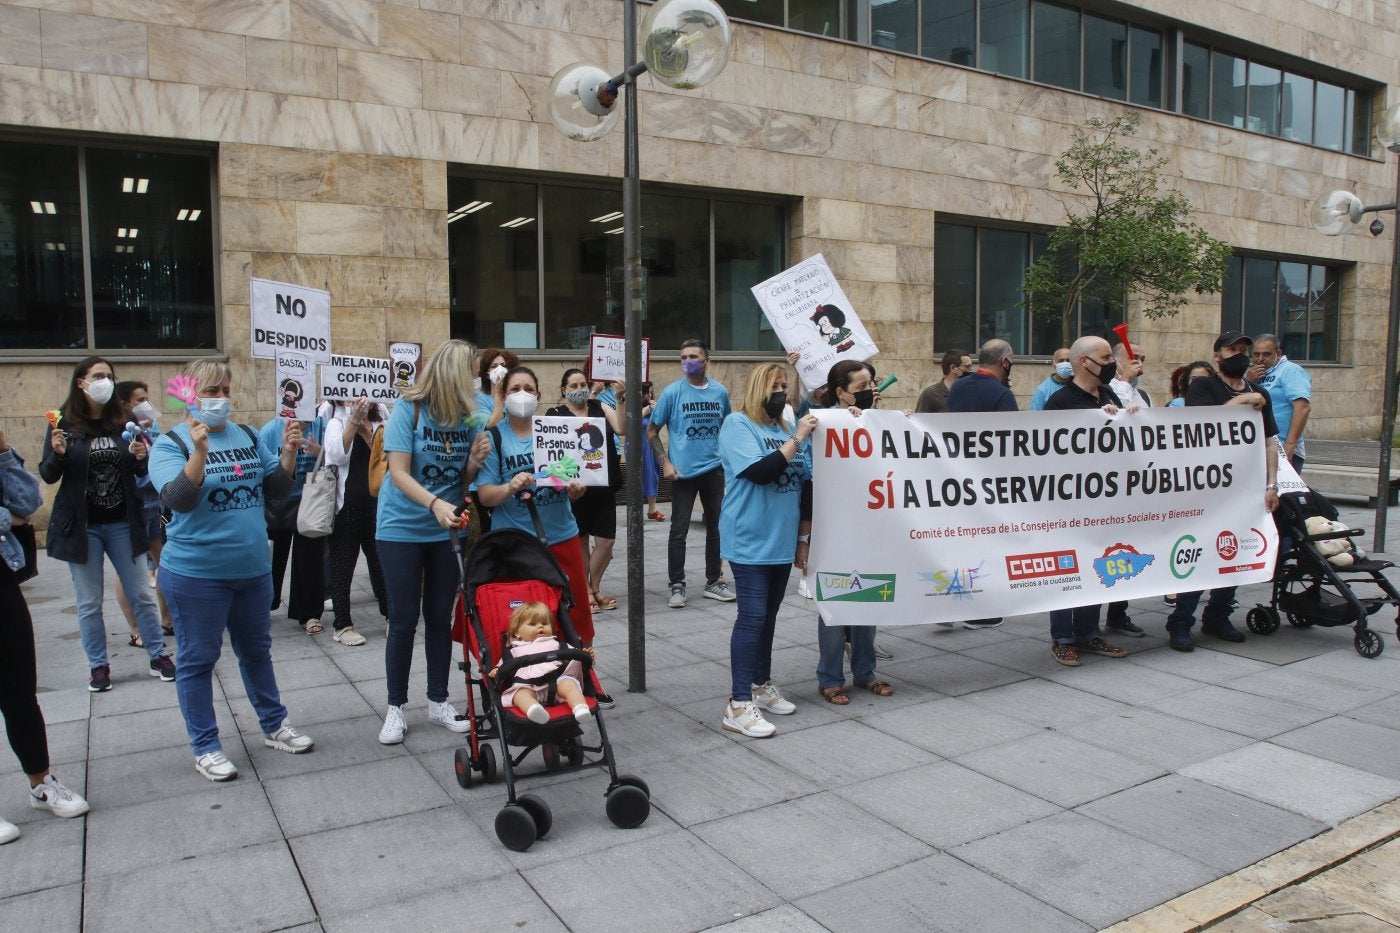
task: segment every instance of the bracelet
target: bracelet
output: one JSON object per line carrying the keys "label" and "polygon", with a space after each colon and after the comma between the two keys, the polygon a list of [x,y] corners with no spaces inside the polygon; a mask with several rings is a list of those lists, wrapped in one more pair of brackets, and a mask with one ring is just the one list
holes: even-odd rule
{"label": "bracelet", "polygon": [[435,504],[439,501],[441,501],[439,496],[435,496],[427,508],[431,512]]}
{"label": "bracelet", "polygon": [[1265,486],[1266,491],[1271,490],[1277,492],[1279,488],[1278,484],[1272,483]]}
{"label": "bracelet", "polygon": [[811,538],[810,534],[799,534],[797,537],[797,542],[799,543],[810,544],[810,540]]}

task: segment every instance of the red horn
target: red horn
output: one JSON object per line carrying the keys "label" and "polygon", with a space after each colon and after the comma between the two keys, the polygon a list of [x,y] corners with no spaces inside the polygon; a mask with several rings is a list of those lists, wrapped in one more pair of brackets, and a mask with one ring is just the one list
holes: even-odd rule
{"label": "red horn", "polygon": [[1111,328],[1120,339],[1127,351],[1128,358],[1131,360],[1136,359],[1132,349],[1128,334],[1128,324],[1122,323]]}

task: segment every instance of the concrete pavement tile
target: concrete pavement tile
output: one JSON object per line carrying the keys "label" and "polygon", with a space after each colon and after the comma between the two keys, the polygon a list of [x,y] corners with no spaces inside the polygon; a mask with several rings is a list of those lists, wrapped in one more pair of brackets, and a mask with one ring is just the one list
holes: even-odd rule
{"label": "concrete pavement tile", "polygon": [[624,930],[670,933],[700,929],[778,906],[781,899],[740,867],[686,833],[671,833],[609,851],[606,870],[599,870],[598,857],[588,854],[522,871],[525,881],[538,893],[569,930],[579,933],[617,933]]}
{"label": "concrete pavement tile", "polygon": [[1329,824],[1335,824],[1400,795],[1400,782],[1299,752],[1265,743],[1257,744],[1182,768],[1181,774],[1275,805]]}
{"label": "concrete pavement tile", "polygon": [[664,625],[671,617],[651,613],[649,617],[652,623],[648,628],[648,645],[653,638],[669,642],[701,658],[728,664],[733,622],[727,627],[721,628],[717,627],[698,631],[687,629],[682,633],[672,634],[673,629]]}
{"label": "concrete pavement tile", "polygon": [[[54,816],[48,811],[34,808],[29,804],[30,783],[28,777],[18,772],[5,776],[0,785],[0,817],[22,827],[27,824],[55,820]],[[56,766],[50,771],[54,777],[75,792],[85,797],[90,796],[87,787],[87,777],[90,766],[86,761]]]}
{"label": "concrete pavement tile", "polygon": [[[187,744],[165,748],[95,759],[89,765],[89,800],[94,808],[109,809],[148,801],[204,792],[210,788],[211,783],[194,769],[195,757]],[[240,781],[252,777],[243,744],[231,742],[224,747],[225,752],[241,773]]]}
{"label": "concrete pavement tile", "polygon": [[951,629],[929,625],[906,627],[920,629],[928,635],[930,645],[941,650],[971,655],[977,649],[989,649],[996,645],[1011,642],[1031,634],[1029,630],[1022,630],[1017,627],[1014,620],[1010,620],[1001,627],[986,629],[968,629],[960,621]]}
{"label": "concrete pavement tile", "polygon": [[89,881],[107,874],[128,874],[138,868],[281,840],[282,834],[262,787],[253,781],[217,785],[206,781],[205,792],[155,800],[112,809],[93,810],[88,817],[90,829],[86,847],[86,874]]}
{"label": "concrete pavement tile", "polygon": [[[1291,702],[1335,713],[1341,713],[1394,695],[1400,688],[1400,682],[1393,684],[1393,689],[1385,689],[1347,681],[1341,678],[1298,669],[1294,664],[1238,678],[1229,685],[1233,689],[1276,699],[1286,699]],[[1355,656],[1355,663],[1362,666],[1371,663],[1359,656]]]}
{"label": "concrete pavement tile", "polygon": [[1238,677],[1273,668],[1271,664],[1214,650],[1214,645],[1198,646],[1194,652],[1186,654],[1164,649],[1133,655],[1130,663],[1209,684],[1227,685]]}
{"label": "concrete pavement tile", "polygon": [[46,723],[50,725],[90,718],[92,703],[95,695],[86,689],[86,684],[62,689],[40,689],[37,695]]}
{"label": "concrete pavement tile", "polygon": [[[340,720],[379,715],[350,683],[340,682],[321,686],[293,690],[281,689],[280,696],[292,723],[299,728]],[[262,733],[255,710],[241,698],[230,704],[239,729],[244,734]]]}
{"label": "concrete pavement tile", "polygon": [[[661,676],[660,672],[670,668],[693,664],[703,660],[707,660],[709,656],[701,656],[681,646],[671,639],[650,636],[645,639],[645,657],[648,674],[656,673]],[[612,667],[616,667],[617,663],[622,661],[627,657],[625,643],[620,649],[608,653],[614,660]]]}
{"label": "concrete pavement tile", "polygon": [[978,869],[939,852],[921,860],[800,899],[796,904],[831,931],[902,930],[962,932],[971,931],[1003,931],[1011,933],[1088,930],[1084,923]]}
{"label": "concrete pavement tile", "polygon": [[778,765],[744,745],[727,743],[722,747],[650,762],[642,774],[651,788],[653,804],[682,826],[689,826],[817,792],[819,786],[799,774]]}
{"label": "concrete pavement tile", "polygon": [[1060,729],[1078,722],[1126,713],[1132,710],[1130,706],[1070,687],[1036,679],[1007,685],[968,696],[968,701],[989,710],[1041,726]]}
{"label": "concrete pavement tile", "polygon": [[1148,709],[1136,707],[1127,713],[1077,723],[1059,731],[1089,743],[1170,770],[1250,744],[1252,740],[1244,736]]}
{"label": "concrete pavement tile", "polygon": [[960,846],[949,853],[1098,928],[1111,924],[1212,880],[1217,872],[1205,865],[1072,812],[1065,812]]}
{"label": "concrete pavement tile", "polygon": [[985,709],[962,698],[938,697],[917,705],[887,711],[865,717],[865,724],[907,742],[948,758],[1040,732],[1040,727]]}
{"label": "concrete pavement tile", "polygon": [[1400,879],[1396,875],[1397,860],[1400,860],[1400,848],[1393,841],[1385,846],[1362,853],[1325,873],[1304,883],[1332,892],[1336,896],[1347,900],[1358,908],[1390,924],[1400,925]]}
{"label": "concrete pavement tile", "polygon": [[763,912],[708,928],[707,933],[827,933],[828,928],[822,925],[795,907],[787,904]]}
{"label": "concrete pavement tile", "polygon": [[[956,764],[944,761],[841,788],[836,792],[854,804],[910,834],[940,849],[945,849],[1059,812],[1059,807]],[[910,800],[927,799],[930,805],[925,807],[910,807]]]}
{"label": "concrete pavement tile", "polygon": [[15,931],[77,931],[82,929],[82,906],[83,890],[81,884],[76,883],[0,899],[0,929]]}
{"label": "concrete pavement tile", "polygon": [[1029,675],[1047,677],[1065,669],[1051,656],[1048,623],[1048,618],[1045,630],[1034,637],[1029,637],[977,647],[961,652],[961,656],[974,658]]}
{"label": "concrete pavement tile", "polygon": [[132,896],[132,877],[121,873],[89,880],[86,887],[83,930],[95,933],[142,931],[146,933],[183,933],[191,928],[192,918],[204,918],[200,924],[221,931],[255,931],[277,930],[314,921],[316,915],[285,842],[279,841],[228,851],[211,852],[165,863],[151,876],[160,878],[160,909],[155,911],[146,899]]}
{"label": "concrete pavement tile", "polygon": [[[1318,879],[1311,880],[1285,888],[1253,904],[1253,908],[1288,924],[1323,917],[1342,917],[1356,912],[1356,905],[1351,902],[1351,892],[1330,884],[1325,886],[1313,883]],[[1328,876],[1329,872],[1317,878]]]}
{"label": "concrete pavement tile", "polygon": [[727,655],[723,664],[713,661],[703,661],[687,667],[679,667],[668,670],[665,677],[648,677],[648,693],[657,700],[672,705],[677,705],[694,702],[704,699],[721,701],[730,695],[731,681]]}
{"label": "concrete pavement tile", "polygon": [[[1364,684],[1393,692],[1400,689],[1400,659],[1387,653],[1373,659],[1362,659],[1349,645],[1343,648],[1289,665],[1293,669],[1337,678],[1353,684]],[[1376,630],[1390,642],[1390,625],[1375,625]]]}
{"label": "concrete pavement tile", "polygon": [[[168,707],[93,719],[89,740],[89,754],[93,759],[179,745],[187,747],[189,739],[184,720],[178,708]],[[219,736],[226,745],[236,745],[237,732],[226,703],[216,700],[213,706],[219,721]]]}
{"label": "concrete pavement tile", "polygon": [[1386,777],[1400,776],[1400,731],[1340,716],[1324,720],[1275,737],[1271,740],[1274,744],[1361,769]]}
{"label": "concrete pavement tile", "polygon": [[[1320,628],[1297,629],[1285,623],[1275,634],[1267,636],[1248,634],[1245,643],[1229,643],[1200,632],[1199,625],[1192,633],[1198,646],[1204,646],[1216,651],[1267,662],[1273,665],[1287,665],[1351,645],[1350,629],[1341,630]],[[1238,628],[1244,631],[1242,614],[1234,618]],[[1253,605],[1241,597],[1241,606]]]}
{"label": "concrete pavement tile", "polygon": [[[69,885],[83,880],[83,856],[86,818],[59,819],[47,813],[40,814],[46,819],[20,823],[13,811],[6,817],[22,827],[20,839],[0,847],[0,899]],[[4,929],[26,929],[21,927]]]}
{"label": "concrete pavement tile", "polygon": [[[377,717],[364,717],[317,725],[314,729],[301,730],[315,741],[315,748],[308,753],[292,754],[267,747],[256,736],[248,739],[248,753],[259,780],[264,781],[291,775],[307,774],[369,761],[390,759],[408,754],[402,745],[382,745],[376,740],[383,721]],[[428,728],[425,722],[419,728]]]}
{"label": "concrete pavement tile", "polygon": [[263,785],[283,834],[288,838],[435,808],[450,804],[452,800],[416,759],[400,756],[389,760],[348,765],[322,772],[310,778],[300,775],[266,781]]}
{"label": "concrete pavement tile", "polygon": [[1154,701],[1147,705],[1159,711],[1257,739],[1265,739],[1327,717],[1323,711],[1282,700],[1272,699],[1213,685]]}
{"label": "concrete pavement tile", "polygon": [[1063,807],[1072,807],[1160,776],[1164,772],[1159,768],[1057,733],[1045,732],[962,756],[956,760],[959,764]]}
{"label": "concrete pavement tile", "polygon": [[492,879],[486,884],[475,884],[468,890],[445,890],[373,906],[349,913],[326,917],[323,927],[326,933],[381,933],[388,930],[411,930],[417,933],[459,933],[471,929],[527,930],[531,933],[564,933],[567,929],[538,895],[518,874],[508,873]]}
{"label": "concrete pavement tile", "polygon": [[885,822],[871,819],[870,814],[832,793],[821,793],[691,827],[693,833],[740,868],[784,898],[792,900],[932,855],[933,848]]}
{"label": "concrete pavement tile", "polygon": [[1347,712],[1346,717],[1388,728],[1400,728],[1400,694]]}
{"label": "concrete pavement tile", "polygon": [[[130,684],[127,689],[114,689],[108,693],[87,695],[91,698],[90,714],[94,719],[140,711],[169,708],[178,710],[178,697],[173,685],[148,676],[146,682]],[[213,693],[216,703],[223,699],[222,689],[215,678],[213,685]]]}
{"label": "concrete pavement tile", "polygon": [[938,759],[933,754],[856,721],[844,721],[795,732],[780,731],[774,737],[760,741],[742,739],[740,743],[791,772],[802,775],[825,788],[834,788],[930,763]]}
{"label": "concrete pavement tile", "polygon": [[[383,632],[381,628],[374,638],[375,632],[362,632],[369,641],[365,646],[355,647],[346,647],[333,642],[334,646],[337,650],[329,653],[325,656],[352,681],[359,682],[375,679],[383,679],[386,675],[384,641]],[[462,675],[453,664],[450,668],[449,681],[455,680],[460,683]],[[421,650],[415,648],[415,660],[422,660]]]}
{"label": "concrete pavement tile", "polygon": [[[1210,927],[1214,933],[1259,933],[1268,929],[1276,923],[1269,915],[1252,906]],[[1296,933],[1295,928],[1291,924],[1287,928],[1292,933]]]}
{"label": "concrete pavement tile", "polygon": [[883,671],[895,678],[947,696],[959,696],[986,690],[1026,679],[1026,675],[1007,666],[1002,666],[958,653],[946,653],[938,655],[902,661],[884,662]]}
{"label": "concrete pavement tile", "polygon": [[1076,808],[1079,812],[1225,872],[1232,872],[1327,829],[1324,823],[1178,775],[1169,775]]}
{"label": "concrete pavement tile", "polygon": [[[280,660],[274,655],[274,670],[279,690],[288,691],[342,682],[345,676],[334,663],[323,655],[312,657]],[[218,673],[225,693],[231,700],[246,696],[246,690],[230,651],[228,661],[233,662],[231,667],[224,667],[222,661]]]}
{"label": "concrete pavement tile", "polygon": [[[1114,700],[1135,705],[1189,691],[1198,687],[1198,681],[1128,663],[1099,663],[1097,658],[1094,663],[1086,663],[1078,668],[1061,667],[1046,679]],[[1109,637],[1113,644],[1122,647],[1139,640]]]}
{"label": "concrete pavement tile", "polygon": [[[620,769],[635,770],[654,761],[671,758],[678,753],[687,754],[722,748],[730,744],[722,733],[707,727],[678,711],[662,706],[624,713],[620,712],[622,703],[619,699],[619,710],[604,712],[604,722]],[[590,727],[584,730],[586,738],[591,742],[597,738],[596,728]],[[723,711],[723,700],[717,706],[710,703],[709,708]],[[721,716],[715,715],[716,724]]]}
{"label": "concrete pavement tile", "polygon": [[[348,915],[387,903],[438,890],[470,891],[472,884],[510,871],[511,867],[494,835],[488,838],[459,807],[449,806],[290,839],[289,843],[306,886],[323,918]],[[430,854],[429,859],[416,863],[404,862],[407,853]],[[461,909],[470,909],[466,899]]]}

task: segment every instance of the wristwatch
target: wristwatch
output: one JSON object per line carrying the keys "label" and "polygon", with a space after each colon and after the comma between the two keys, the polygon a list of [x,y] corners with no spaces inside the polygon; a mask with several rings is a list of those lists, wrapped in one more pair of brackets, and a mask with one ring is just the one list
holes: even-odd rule
{"label": "wristwatch", "polygon": [[1271,490],[1277,492],[1279,488],[1278,484],[1272,483],[1265,486],[1266,491]]}

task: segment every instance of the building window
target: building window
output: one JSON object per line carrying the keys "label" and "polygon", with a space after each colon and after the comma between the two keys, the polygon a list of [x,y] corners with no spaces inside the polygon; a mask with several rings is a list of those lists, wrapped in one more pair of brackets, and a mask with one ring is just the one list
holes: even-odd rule
{"label": "building window", "polygon": [[1222,292],[1221,330],[1238,330],[1246,334],[1274,333],[1279,337],[1283,351],[1294,360],[1334,361],[1338,359],[1338,336],[1340,271],[1338,267],[1308,262],[1257,257],[1233,256],[1229,262]]}
{"label": "building window", "polygon": [[[621,192],[615,187],[491,178],[452,174],[448,180],[452,334],[478,343],[524,350],[586,350],[591,332],[623,334],[625,307]],[[641,198],[642,256],[644,271],[643,332],[654,350],[678,348],[684,339],[702,337],[717,351],[776,352],[782,347],[748,289],[785,268],[786,208],[781,202],[717,197],[647,185]]]}
{"label": "building window", "polygon": [[[854,34],[852,16],[858,0],[717,0],[721,8],[732,18],[768,25],[783,27],[824,36],[839,38],[852,38]],[[916,0],[896,0],[901,3],[912,3]]]}
{"label": "building window", "polygon": [[120,146],[0,138],[0,350],[142,351],[212,349],[217,346],[212,210],[212,155]]}

